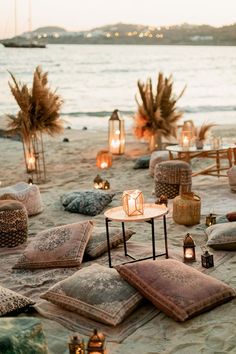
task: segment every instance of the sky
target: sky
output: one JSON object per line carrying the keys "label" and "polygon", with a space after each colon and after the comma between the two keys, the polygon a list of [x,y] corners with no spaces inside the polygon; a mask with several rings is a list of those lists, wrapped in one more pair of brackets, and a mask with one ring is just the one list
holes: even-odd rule
{"label": "sky", "polygon": [[[200,24],[209,24],[215,26],[219,26],[236,23],[236,0],[31,0],[32,25],[32,29],[45,26],[59,26],[74,31],[84,30],[99,26],[121,22],[126,23],[141,24],[157,26],[179,24],[183,23]],[[29,0],[0,0],[0,38],[5,38],[15,35],[14,14],[14,2],[17,1],[17,35],[29,29]]]}

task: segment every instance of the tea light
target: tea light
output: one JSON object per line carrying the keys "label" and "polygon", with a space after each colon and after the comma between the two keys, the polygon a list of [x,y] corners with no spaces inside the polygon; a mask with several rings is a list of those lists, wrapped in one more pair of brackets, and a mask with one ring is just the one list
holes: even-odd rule
{"label": "tea light", "polygon": [[139,190],[126,190],[128,191],[124,191],[122,197],[123,208],[125,212],[128,216],[132,216],[143,215],[144,211],[144,200],[142,192]]}
{"label": "tea light", "polygon": [[108,168],[112,166],[112,154],[107,150],[102,150],[97,153],[96,162],[96,166],[99,168],[103,169]]}

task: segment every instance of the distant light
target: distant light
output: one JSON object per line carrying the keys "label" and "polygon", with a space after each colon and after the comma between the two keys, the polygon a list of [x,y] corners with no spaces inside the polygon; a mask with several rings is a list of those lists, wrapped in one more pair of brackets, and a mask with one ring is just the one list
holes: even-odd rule
{"label": "distant light", "polygon": [[149,38],[152,38],[154,36],[151,34],[149,34]]}
{"label": "distant light", "polygon": [[156,38],[163,38],[163,34],[156,34]]}
{"label": "distant light", "polygon": [[91,38],[92,36],[91,32],[90,34],[89,32],[86,36],[87,38]]}
{"label": "distant light", "polygon": [[132,36],[132,32],[128,32],[128,36]]}
{"label": "distant light", "polygon": [[53,33],[55,34],[53,35],[55,38],[59,38],[61,36],[57,33]]}
{"label": "distant light", "polygon": [[115,37],[119,37],[119,32],[115,32]]}
{"label": "distant light", "polygon": [[144,36],[142,32],[139,34],[140,39],[141,38]]}
{"label": "distant light", "polygon": [[111,37],[111,34],[110,33],[106,33],[106,37],[109,38]]}
{"label": "distant light", "polygon": [[47,38],[47,34],[45,32],[43,35],[43,38]]}

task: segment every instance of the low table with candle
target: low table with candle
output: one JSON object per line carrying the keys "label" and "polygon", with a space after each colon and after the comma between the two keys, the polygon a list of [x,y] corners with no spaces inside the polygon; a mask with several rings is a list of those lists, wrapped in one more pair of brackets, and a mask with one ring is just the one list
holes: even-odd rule
{"label": "low table with candle", "polygon": [[[107,239],[108,253],[109,267],[112,267],[111,254],[110,242],[109,233],[109,223],[113,221],[117,222],[121,222],[122,226],[123,239],[124,243],[124,252],[125,256],[131,258],[131,260],[124,263],[134,262],[146,259],[151,259],[152,257],[154,261],[156,257],[165,256],[168,258],[167,232],[166,225],[166,216],[168,212],[168,208],[164,205],[148,204],[144,204],[144,211],[143,215],[127,216],[122,206],[117,207],[107,210],[104,215],[105,215],[106,231]],[[146,257],[145,258],[135,259],[132,255],[128,254],[127,245],[125,237],[125,222],[146,222],[151,225],[152,241],[152,256]],[[154,219],[162,217],[163,219],[164,232],[165,252],[161,254],[156,254],[155,241]]]}

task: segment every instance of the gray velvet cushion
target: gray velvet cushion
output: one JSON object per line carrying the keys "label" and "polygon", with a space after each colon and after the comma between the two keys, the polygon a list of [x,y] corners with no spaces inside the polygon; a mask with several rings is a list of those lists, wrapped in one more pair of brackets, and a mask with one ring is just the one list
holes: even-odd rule
{"label": "gray velvet cushion", "polygon": [[209,227],[206,229],[206,233],[208,238],[207,246],[209,246],[215,249],[226,250],[230,250],[235,251],[236,249],[236,222],[231,222],[229,223],[225,223],[213,225]]}
{"label": "gray velvet cushion", "polygon": [[71,276],[55,285],[40,297],[69,310],[103,323],[115,326],[124,320],[141,302],[143,298],[137,291],[124,280],[123,280],[115,269],[102,266],[97,263],[76,272]]}
{"label": "gray velvet cushion", "polygon": [[[88,243],[85,250],[85,257],[88,258],[92,259],[98,257],[107,251],[107,237],[106,235],[105,224],[104,227],[95,227]],[[109,227],[109,235],[110,245],[111,249],[116,247],[123,242],[123,236],[121,228],[112,227],[114,228]],[[125,237],[127,241],[135,232],[128,228],[125,232]]]}
{"label": "gray velvet cushion", "polygon": [[104,209],[112,200],[115,194],[96,190],[81,191],[66,194],[61,198],[63,206],[65,207],[65,210],[74,213],[78,213],[86,215],[95,216],[101,213]]}
{"label": "gray velvet cushion", "polygon": [[28,298],[22,295],[4,287],[0,286],[0,316],[1,316],[14,312],[18,312],[21,310],[27,309],[30,306],[34,304],[35,303]]}
{"label": "gray velvet cushion", "polygon": [[139,158],[136,161],[134,166],[132,167],[135,169],[145,169],[149,168],[150,156],[143,156]]}
{"label": "gray velvet cushion", "polygon": [[48,350],[45,335],[43,331],[42,323],[38,319],[30,317],[21,317],[13,318],[10,317],[6,318],[1,318],[0,325],[0,353],[9,354],[49,354]]}

